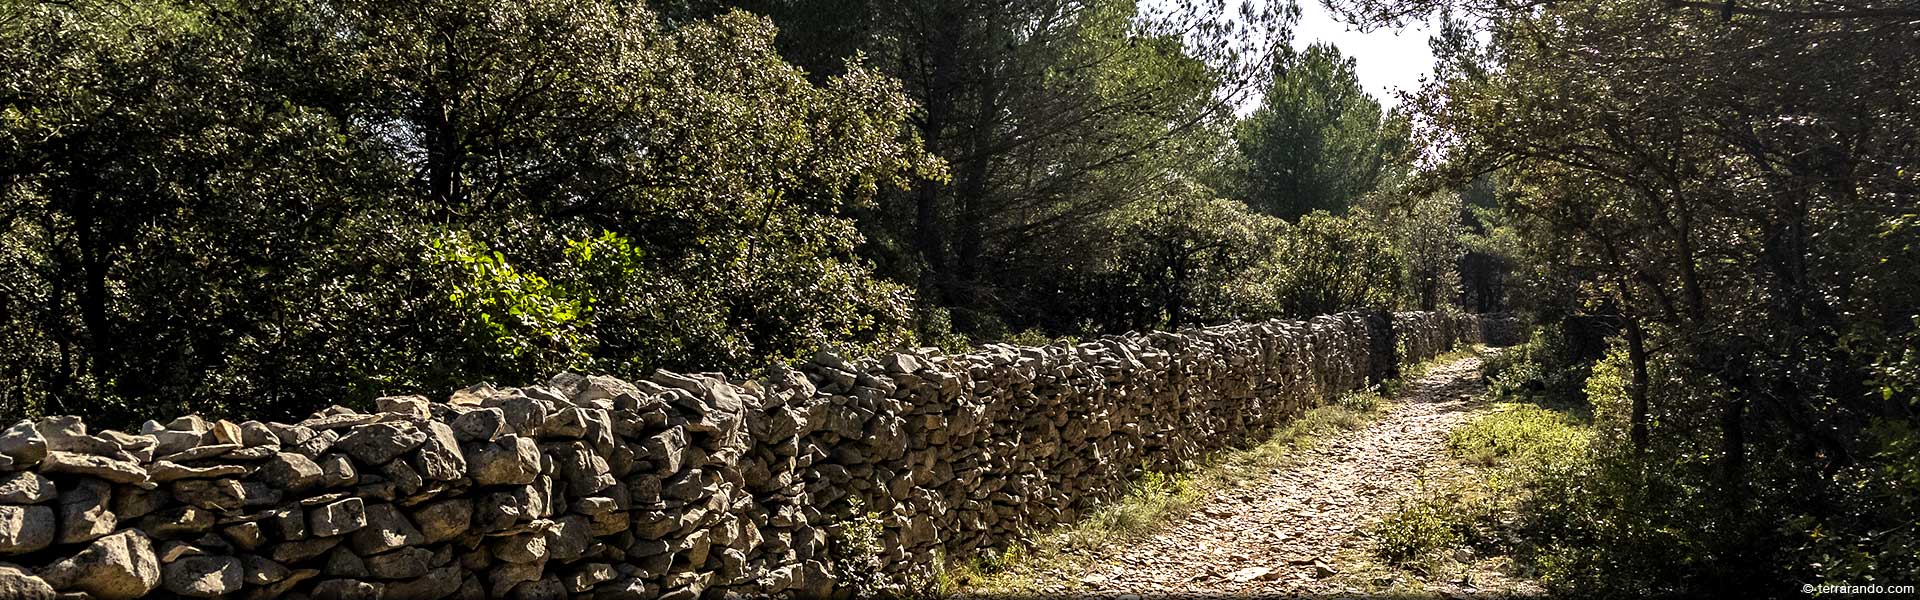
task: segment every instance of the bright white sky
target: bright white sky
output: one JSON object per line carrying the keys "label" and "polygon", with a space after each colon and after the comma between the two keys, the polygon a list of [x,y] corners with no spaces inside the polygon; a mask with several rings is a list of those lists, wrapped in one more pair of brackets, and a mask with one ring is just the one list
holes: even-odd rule
{"label": "bright white sky", "polygon": [[1432,73],[1434,60],[1428,45],[1432,29],[1428,22],[1415,23],[1400,29],[1379,28],[1364,34],[1340,21],[1323,6],[1320,0],[1299,0],[1302,16],[1294,31],[1294,46],[1300,49],[1315,41],[1327,41],[1338,47],[1342,54],[1355,59],[1359,79],[1368,91],[1381,101],[1384,107],[1397,106],[1398,99],[1392,90],[1417,91],[1421,76]]}

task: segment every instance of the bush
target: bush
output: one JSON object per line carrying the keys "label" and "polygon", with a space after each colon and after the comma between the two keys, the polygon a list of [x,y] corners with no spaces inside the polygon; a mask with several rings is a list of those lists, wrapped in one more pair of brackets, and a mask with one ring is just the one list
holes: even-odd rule
{"label": "bush", "polygon": [[1587,451],[1590,433],[1567,414],[1533,405],[1521,404],[1500,404],[1493,407],[1494,413],[1473,421],[1451,432],[1447,441],[1450,450],[1455,456],[1472,463],[1488,466],[1500,465],[1514,468],[1549,469],[1575,461]]}
{"label": "bush", "polygon": [[1538,402],[1548,401],[1573,402],[1590,372],[1591,364],[1578,358],[1577,353],[1561,326],[1550,324],[1536,329],[1527,342],[1489,356],[1482,364],[1483,379],[1488,383],[1489,396],[1499,400]]}
{"label": "bush", "polygon": [[[1441,501],[1421,499],[1401,502],[1393,512],[1369,530],[1369,534],[1375,541],[1375,554],[1390,565],[1401,566],[1416,566],[1436,558],[1442,551],[1458,546],[1464,538],[1457,532],[1460,513]],[[1429,566],[1421,570],[1432,571]]]}

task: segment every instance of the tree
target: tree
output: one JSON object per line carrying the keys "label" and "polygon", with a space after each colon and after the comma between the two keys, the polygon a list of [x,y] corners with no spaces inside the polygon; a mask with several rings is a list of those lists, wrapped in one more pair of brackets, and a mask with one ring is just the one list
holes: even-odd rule
{"label": "tree", "polygon": [[271,418],[400,390],[445,389],[487,378],[519,380],[549,369],[748,368],[831,344],[894,344],[907,333],[907,290],[878,280],[852,250],[862,239],[846,212],[909,179],[940,176],[939,163],[921,151],[906,123],[911,106],[896,82],[855,64],[816,84],[776,54],[770,23],[739,12],[665,28],[639,3],[312,0],[219,6],[151,0],[138,2],[11,2],[0,16],[0,142],[6,145],[0,203],[1,254],[0,325],[17,341],[3,350],[10,413],[89,412],[108,424],[193,410]]}
{"label": "tree", "polygon": [[1273,292],[1275,313],[1291,318],[1302,318],[1361,308],[1387,309],[1397,307],[1401,288],[1401,259],[1394,251],[1391,239],[1379,221],[1354,215],[1337,216],[1323,211],[1314,211],[1301,216],[1280,230],[1266,279]]}
{"label": "tree", "polygon": [[1272,218],[1249,211],[1240,201],[1213,197],[1206,188],[1191,186],[1176,190],[1174,195],[1118,214],[1125,221],[1114,228],[1120,252],[1100,269],[1106,278],[1130,282],[1138,288],[1109,297],[1146,300],[1135,304],[1147,312],[1125,324],[1132,329],[1163,326],[1172,330],[1187,325],[1216,323],[1268,314],[1271,309],[1270,291],[1249,275],[1258,272],[1270,258],[1276,229],[1281,224]]}
{"label": "tree", "polygon": [[1290,4],[1276,4],[1236,15],[1212,1],[1141,3],[1132,0],[896,1],[767,0],[714,3],[767,11],[784,30],[786,54],[822,73],[833,73],[841,56],[860,51],[905,83],[906,92],[921,104],[914,122],[928,149],[949,163],[951,180],[888,196],[863,222],[876,237],[866,251],[894,280],[918,282],[925,298],[953,311],[955,324],[963,331],[985,335],[1037,326],[1062,331],[1078,328],[1093,300],[1057,283],[1085,274],[1069,272],[1074,254],[1111,238],[1112,215],[1177,195],[1188,176],[1214,158],[1234,101],[1252,89],[1271,44],[1284,42],[1284,25],[1294,12]]}
{"label": "tree", "polygon": [[1244,177],[1248,203],[1267,213],[1290,220],[1316,209],[1339,213],[1376,187],[1392,171],[1403,167],[1407,145],[1404,119],[1394,114],[1383,117],[1380,104],[1365,92],[1357,78],[1354,61],[1329,44],[1315,42],[1304,50],[1284,49],[1274,55],[1272,82],[1256,111],[1237,126],[1236,141],[1246,160]]}
{"label": "tree", "polygon": [[[1502,183],[1500,212],[1554,288],[1574,291],[1578,310],[1619,322],[1631,379],[1622,459],[1649,482],[1668,475],[1684,484],[1637,487],[1647,512],[1599,517],[1650,522],[1642,529],[1686,532],[1704,562],[1681,585],[1769,593],[1787,582],[1911,566],[1912,538],[1899,533],[1913,515],[1872,509],[1858,490],[1887,489],[1888,457],[1904,456],[1915,415],[1914,390],[1884,373],[1912,363],[1906,349],[1917,318],[1911,201],[1920,181],[1901,158],[1920,135],[1914,105],[1920,93],[1910,6],[1886,4],[1836,6],[1798,1],[1703,5],[1629,0],[1594,0],[1515,9],[1497,3],[1464,5],[1493,22],[1485,68],[1463,68],[1414,99],[1425,141],[1444,159],[1439,176],[1459,184],[1493,173]],[[1355,16],[1391,19],[1435,4],[1356,2]],[[1628,591],[1675,573],[1592,573],[1582,582],[1613,581]],[[1712,414],[1704,437],[1682,416]]]}

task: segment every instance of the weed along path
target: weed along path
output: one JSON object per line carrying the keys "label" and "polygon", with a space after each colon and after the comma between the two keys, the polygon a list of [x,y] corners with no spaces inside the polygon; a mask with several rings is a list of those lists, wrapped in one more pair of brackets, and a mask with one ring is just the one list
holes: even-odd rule
{"label": "weed along path", "polygon": [[1174,520],[1129,535],[1035,551],[1026,567],[1013,567],[1004,575],[982,577],[978,587],[960,581],[960,588],[996,596],[995,591],[1101,597],[1143,596],[1333,596],[1368,593],[1361,564],[1370,546],[1366,530],[1417,490],[1423,470],[1446,467],[1445,434],[1485,411],[1470,400],[1481,391],[1479,356],[1468,356],[1432,365],[1395,398],[1380,402],[1371,421],[1351,430],[1330,432],[1255,471],[1243,468],[1224,475],[1216,474],[1183,510],[1164,515]]}

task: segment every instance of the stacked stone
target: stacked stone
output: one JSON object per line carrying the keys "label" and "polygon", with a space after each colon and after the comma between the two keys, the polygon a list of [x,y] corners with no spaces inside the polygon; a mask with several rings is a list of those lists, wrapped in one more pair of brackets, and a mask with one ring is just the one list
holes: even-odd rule
{"label": "stacked stone", "polygon": [[1476,315],[1429,312],[1400,312],[1393,315],[1393,326],[1400,348],[1400,360],[1408,364],[1416,363],[1446,352],[1461,345],[1482,343],[1486,342],[1480,317]]}
{"label": "stacked stone", "polygon": [[1510,314],[1496,314],[1494,315],[1478,315],[1482,342],[1491,346],[1508,346],[1526,342],[1527,330],[1525,320]]}
{"label": "stacked stone", "polygon": [[891,581],[906,582],[925,576],[939,555],[961,555],[1010,543],[1026,531],[1072,520],[1121,493],[1146,470],[1169,471],[1203,455],[1256,440],[1302,410],[1368,384],[1377,360],[1369,334],[1382,329],[1383,316],[1352,313],[1309,320],[1237,324],[1172,333],[1120,336],[1075,345],[1034,348],[989,345],[972,354],[949,357],[928,350],[854,364],[825,353],[801,369],[817,382],[831,416],[803,442],[803,452],[818,457],[803,473],[816,511],[832,522],[850,522],[868,513],[881,516],[881,556],[865,567],[885,570]]}
{"label": "stacked stone", "polygon": [[137,434],[89,430],[77,417],[54,417],[14,425],[0,435],[0,561],[0,598],[128,599],[149,596],[185,597],[437,600],[441,598],[691,598],[713,593],[828,595],[848,585],[898,585],[924,579],[947,558],[1014,543],[1025,531],[1074,520],[1150,471],[1173,471],[1209,453],[1257,440],[1300,411],[1377,380],[1393,364],[1394,334],[1412,357],[1481,332],[1474,319],[1421,314],[1348,313],[1300,321],[1273,321],[1120,336],[1044,347],[990,345],[956,356],[928,348],[852,362],[826,351],[792,369],[776,366],[754,381],[660,372],[643,381],[561,374],[543,385],[515,388],[475,385],[438,403],[419,396],[380,398],[372,414],[335,406],[295,424],[212,421],[193,416],[145,424]]}

